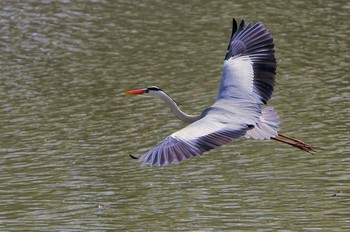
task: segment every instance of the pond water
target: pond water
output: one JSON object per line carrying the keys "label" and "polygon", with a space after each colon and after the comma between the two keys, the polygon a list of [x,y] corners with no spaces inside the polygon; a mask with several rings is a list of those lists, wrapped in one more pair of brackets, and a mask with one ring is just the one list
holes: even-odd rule
{"label": "pond water", "polygon": [[[350,131],[349,22],[350,4],[346,1],[262,1],[102,1],[48,1],[0,1],[0,64],[0,231],[262,231],[279,230],[290,231],[350,231]],[[213,103],[220,80],[223,59],[231,31],[231,17],[263,22],[274,35],[278,65],[276,89],[269,105],[273,105],[281,117],[283,133],[305,140],[318,148],[318,153],[312,155],[273,141],[256,141],[243,139],[182,163],[159,168],[138,165],[129,155],[141,156],[168,135],[185,126],[173,116],[160,100],[122,95],[127,90],[155,85],[165,90],[182,105],[185,112],[197,114]]]}

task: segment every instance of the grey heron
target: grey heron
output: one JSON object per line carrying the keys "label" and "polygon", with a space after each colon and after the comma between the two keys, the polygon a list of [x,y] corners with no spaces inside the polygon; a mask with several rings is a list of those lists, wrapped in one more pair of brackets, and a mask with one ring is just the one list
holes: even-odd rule
{"label": "grey heron", "polygon": [[244,20],[238,25],[235,19],[233,19],[232,33],[225,56],[221,81],[215,103],[206,109],[199,115],[194,116],[184,113],[173,99],[161,89],[155,86],[123,92],[126,94],[147,94],[155,96],[163,100],[170,108],[173,114],[182,121],[190,124],[167,137],[139,159],[144,164],[163,166],[169,164],[186,160],[192,157],[202,155],[203,153],[243,137],[262,140],[272,139],[298,148],[309,153],[316,152],[314,147],[300,140],[279,133],[280,118],[272,107],[262,108],[271,97],[274,88],[276,71],[276,63],[273,38],[267,28],[260,23],[249,22],[246,26]]}

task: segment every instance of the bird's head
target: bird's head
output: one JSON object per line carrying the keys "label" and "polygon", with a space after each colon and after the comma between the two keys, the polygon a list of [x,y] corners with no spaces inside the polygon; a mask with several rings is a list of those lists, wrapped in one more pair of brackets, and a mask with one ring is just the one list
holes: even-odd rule
{"label": "bird's head", "polygon": [[125,94],[132,95],[130,94],[136,95],[149,94],[153,94],[157,95],[160,92],[164,92],[161,89],[155,86],[150,86],[152,87],[143,88],[145,89],[140,89],[132,90],[124,92],[124,94]]}
{"label": "bird's head", "polygon": [[158,97],[162,99],[166,102],[168,103],[172,102],[176,104],[174,105],[181,106],[165,92],[158,87],[154,86],[151,86],[143,89],[140,89],[132,90],[124,92],[124,94],[131,95],[140,95],[147,94],[152,95]]}

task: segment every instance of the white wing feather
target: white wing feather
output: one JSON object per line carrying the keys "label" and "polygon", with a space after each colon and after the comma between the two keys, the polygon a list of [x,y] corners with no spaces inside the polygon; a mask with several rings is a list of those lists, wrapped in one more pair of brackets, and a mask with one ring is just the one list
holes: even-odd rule
{"label": "white wing feather", "polygon": [[243,136],[261,139],[276,135],[278,128],[279,120],[277,115],[272,110],[262,115],[261,105],[269,100],[272,94],[274,86],[276,65],[273,40],[270,32],[260,23],[244,25],[243,19],[238,27],[234,19],[232,34],[225,57],[222,79],[215,104],[204,111],[203,118],[176,132],[169,136],[152,149],[146,154],[140,158],[140,161],[146,164],[162,166],[168,164],[185,160],[191,157],[200,155],[204,152],[228,143]]}
{"label": "white wing feather", "polygon": [[205,152],[228,143],[245,135],[248,128],[245,124],[230,122],[220,119],[219,121],[215,115],[210,116],[210,111],[207,116],[170,135],[147,153],[139,159],[145,164],[162,166],[168,164],[182,161],[194,156],[199,156]]}

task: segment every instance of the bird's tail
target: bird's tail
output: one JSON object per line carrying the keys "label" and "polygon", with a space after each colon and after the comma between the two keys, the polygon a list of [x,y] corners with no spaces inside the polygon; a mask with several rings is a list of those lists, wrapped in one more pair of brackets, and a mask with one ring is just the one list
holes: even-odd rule
{"label": "bird's tail", "polygon": [[262,113],[255,127],[247,131],[245,137],[250,138],[256,139],[260,140],[271,139],[293,146],[307,152],[312,153],[316,152],[315,147],[304,142],[298,139],[287,136],[278,132],[280,129],[279,125],[280,121],[279,117],[272,107],[267,107],[262,110]]}
{"label": "bird's tail", "polygon": [[271,139],[287,144],[298,148],[302,150],[312,154],[317,151],[316,150],[315,147],[304,142],[298,139],[290,137],[280,133],[278,133],[278,136],[274,138],[271,138]]}
{"label": "bird's tail", "polygon": [[264,140],[269,139],[272,137],[277,137],[278,135],[278,131],[280,130],[279,123],[280,125],[280,120],[278,115],[271,106],[266,108],[264,108],[258,122],[256,124],[252,129],[248,130],[245,136],[247,138],[251,138],[259,140]]}

